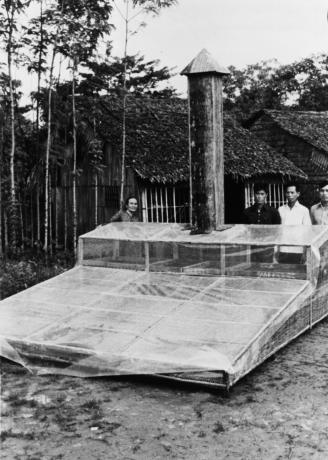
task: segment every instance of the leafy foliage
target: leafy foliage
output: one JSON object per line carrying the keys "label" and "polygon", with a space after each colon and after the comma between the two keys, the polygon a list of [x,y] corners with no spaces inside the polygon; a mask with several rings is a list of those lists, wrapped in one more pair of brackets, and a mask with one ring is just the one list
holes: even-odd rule
{"label": "leafy foliage", "polygon": [[[113,94],[125,97],[126,93],[155,95],[160,98],[174,95],[175,91],[165,84],[171,76],[168,67],[160,67],[158,61],[147,61],[141,56],[127,56],[123,59],[115,58],[109,59],[111,47],[108,39],[113,26],[110,22],[115,1],[109,0],[38,0],[39,9],[35,18],[30,18],[27,27],[22,26],[27,20],[19,21],[32,0],[5,0],[0,11],[0,29],[3,39],[2,44],[8,56],[8,77],[4,72],[0,77],[2,96],[0,102],[1,191],[0,228],[0,244],[7,243],[12,228],[4,220],[8,219],[17,229],[14,239],[19,245],[28,240],[27,234],[31,235],[30,242],[35,241],[33,226],[37,227],[37,240],[44,239],[47,248],[47,232],[53,233],[50,226],[59,224],[52,221],[58,217],[48,213],[48,194],[55,185],[59,166],[64,168],[67,179],[65,186],[80,173],[81,168],[89,167],[92,174],[102,169],[104,142],[102,115],[103,109],[100,94]],[[20,84],[12,79],[10,68],[19,63],[37,75],[37,88],[31,95],[36,115],[34,122],[24,116],[31,107],[19,108]],[[157,15],[161,9],[175,4],[177,0],[124,0],[134,11],[131,20],[141,13]],[[59,82],[54,76],[54,63],[59,54],[65,63],[69,62],[73,77],[70,82]],[[100,42],[107,46],[108,53],[103,63],[96,59]],[[78,170],[72,158],[72,144],[77,147]],[[76,105],[72,96],[72,81],[78,93]],[[88,97],[84,104],[81,98],[81,93]],[[123,85],[125,71],[128,77]],[[25,217],[22,211],[22,204],[25,210]]]}
{"label": "leafy foliage", "polygon": [[47,259],[42,256],[36,257],[30,254],[25,254],[25,258],[20,256],[20,260],[13,260],[2,262],[0,265],[0,300],[23,290],[31,286],[61,273],[69,268],[71,268],[73,264],[73,259],[71,255],[63,253],[52,259],[47,258]]}
{"label": "leafy foliage", "polygon": [[135,7],[139,6],[143,8],[144,11],[148,13],[158,14],[161,9],[169,7],[175,5],[177,2],[177,0],[133,0],[132,2]]}
{"label": "leafy foliage", "polygon": [[167,97],[171,97],[176,96],[176,91],[167,85],[163,87],[172,76],[171,70],[167,67],[159,67],[159,60],[154,60],[146,61],[144,56],[136,55],[128,55],[125,59],[116,57],[99,63],[94,60],[87,61],[89,73],[83,72],[80,73],[81,79],[78,88],[79,93],[87,95],[96,94],[114,93],[121,96],[123,90],[124,76],[125,70],[127,75],[126,84],[126,91],[135,95],[155,95],[159,97],[163,94]]}
{"label": "leafy foliage", "polygon": [[229,68],[231,75],[227,77],[224,91],[226,96],[225,109],[234,111],[240,119],[246,118],[254,111],[262,109],[318,110],[328,110],[328,55],[320,54],[286,65],[281,65],[276,61],[267,61],[248,66],[240,71],[233,66]]}

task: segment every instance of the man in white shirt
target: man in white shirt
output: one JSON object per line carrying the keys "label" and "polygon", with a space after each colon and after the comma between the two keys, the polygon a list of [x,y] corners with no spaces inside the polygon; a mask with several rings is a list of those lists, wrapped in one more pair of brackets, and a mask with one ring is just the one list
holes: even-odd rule
{"label": "man in white shirt", "polygon": [[286,192],[287,204],[279,207],[278,211],[280,215],[282,225],[310,225],[312,224],[309,211],[306,207],[300,204],[298,200],[300,194],[299,185],[292,183],[286,185]]}
{"label": "man in white shirt", "polygon": [[[281,225],[310,225],[312,224],[309,211],[307,208],[299,203],[298,199],[300,195],[300,190],[298,184],[292,183],[288,183],[285,188],[286,192],[287,204],[277,208],[281,218]],[[279,263],[294,263],[298,264],[304,262],[305,250],[303,247],[291,246],[279,246],[279,254],[276,254]]]}

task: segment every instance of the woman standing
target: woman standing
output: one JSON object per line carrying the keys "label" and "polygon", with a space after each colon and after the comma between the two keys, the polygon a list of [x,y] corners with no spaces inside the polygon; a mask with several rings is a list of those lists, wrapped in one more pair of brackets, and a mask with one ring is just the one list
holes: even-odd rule
{"label": "woman standing", "polygon": [[110,222],[138,222],[139,220],[138,211],[137,213],[138,207],[138,203],[137,199],[133,196],[129,196],[125,201],[124,205],[122,210],[118,211],[111,219]]}

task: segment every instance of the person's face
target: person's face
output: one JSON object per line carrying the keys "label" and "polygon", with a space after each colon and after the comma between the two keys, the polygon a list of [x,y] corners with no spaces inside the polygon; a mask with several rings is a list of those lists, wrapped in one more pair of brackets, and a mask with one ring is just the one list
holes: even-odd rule
{"label": "person's face", "polygon": [[138,208],[138,204],[136,199],[134,198],[130,198],[127,205],[127,210],[131,212],[136,212],[137,208]]}
{"label": "person's face", "polygon": [[289,186],[291,187],[287,187],[286,192],[286,197],[289,204],[291,204],[295,203],[298,199],[300,195],[300,192],[297,192],[296,187],[294,186]]}
{"label": "person's face", "polygon": [[266,202],[267,194],[264,190],[258,190],[255,194],[255,202],[258,204],[264,204]]}
{"label": "person's face", "polygon": [[328,184],[326,185],[320,189],[319,194],[320,192],[320,198],[321,202],[326,203],[328,203]]}

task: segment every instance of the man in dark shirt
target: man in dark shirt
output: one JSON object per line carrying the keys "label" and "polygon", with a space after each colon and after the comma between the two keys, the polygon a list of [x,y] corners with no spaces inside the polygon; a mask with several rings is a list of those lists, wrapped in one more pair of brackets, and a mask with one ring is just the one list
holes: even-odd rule
{"label": "man in dark shirt", "polygon": [[[254,186],[255,200],[255,204],[244,210],[243,217],[243,223],[248,224],[267,224],[265,225],[274,224],[281,224],[281,219],[278,210],[266,204],[267,194],[268,193],[266,185],[262,184],[258,184]],[[250,257],[251,263],[272,263],[274,260],[274,246],[251,246],[251,255]]]}
{"label": "man in dark shirt", "polygon": [[243,223],[248,224],[281,224],[281,219],[278,210],[266,204],[267,194],[267,189],[266,185],[262,184],[258,184],[254,186],[255,200],[255,204],[245,209],[243,215]]}

